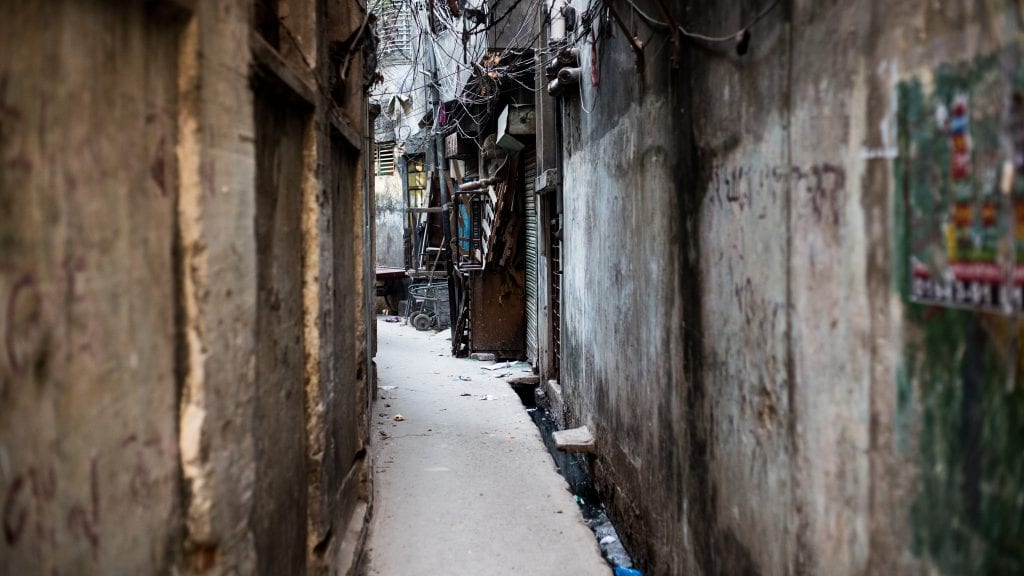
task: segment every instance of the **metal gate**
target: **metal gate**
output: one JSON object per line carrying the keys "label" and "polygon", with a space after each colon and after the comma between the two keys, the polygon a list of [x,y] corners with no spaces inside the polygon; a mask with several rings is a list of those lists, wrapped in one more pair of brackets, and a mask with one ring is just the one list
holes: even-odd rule
{"label": "metal gate", "polygon": [[530,363],[536,365],[538,354],[538,217],[535,190],[536,166],[536,150],[535,146],[528,146],[522,153],[524,169],[526,226],[526,258],[527,262],[526,277],[526,311],[527,323],[526,330],[527,356]]}

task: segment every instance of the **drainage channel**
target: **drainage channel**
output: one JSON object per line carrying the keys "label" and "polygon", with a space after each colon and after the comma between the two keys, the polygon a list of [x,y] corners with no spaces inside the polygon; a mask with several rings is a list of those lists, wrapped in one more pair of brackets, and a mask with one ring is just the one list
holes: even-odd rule
{"label": "drainage channel", "polygon": [[533,421],[540,431],[545,447],[553,459],[560,474],[565,478],[587,524],[594,533],[603,556],[613,569],[615,576],[641,576],[641,572],[633,567],[631,558],[622,543],[587,473],[586,456],[582,454],[572,454],[559,451],[556,447],[551,433],[558,430],[557,422],[546,406],[537,404],[537,396],[539,385],[531,383],[510,383]]}

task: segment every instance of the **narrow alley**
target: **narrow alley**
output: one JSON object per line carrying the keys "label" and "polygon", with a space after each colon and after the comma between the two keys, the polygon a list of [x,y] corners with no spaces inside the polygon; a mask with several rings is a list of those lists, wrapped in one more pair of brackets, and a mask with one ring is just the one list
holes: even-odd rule
{"label": "narrow alley", "polygon": [[449,332],[417,331],[411,326],[385,322],[378,317],[378,399],[373,406],[373,434],[376,453],[374,468],[374,512],[366,548],[365,574],[376,576],[409,576],[431,574],[476,576],[533,575],[582,576],[611,574],[611,568],[602,560],[594,534],[585,524],[576,501],[545,448],[537,428],[504,377],[523,372],[522,365],[492,371],[482,368],[492,363],[451,357]]}
{"label": "narrow alley", "polygon": [[1024,0],[0,0],[0,576],[1024,576]]}

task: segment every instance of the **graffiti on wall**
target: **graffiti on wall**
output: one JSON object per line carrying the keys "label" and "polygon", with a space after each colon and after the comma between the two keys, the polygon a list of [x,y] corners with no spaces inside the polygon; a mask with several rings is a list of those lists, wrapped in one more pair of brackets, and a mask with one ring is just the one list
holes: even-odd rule
{"label": "graffiti on wall", "polygon": [[1024,142],[1021,114],[1024,87],[1015,68],[1006,62],[1015,58],[993,57],[969,63],[949,65],[916,76],[900,85],[901,140],[906,166],[903,183],[907,204],[910,276],[909,294],[912,301],[937,305],[1011,313],[1024,310]]}

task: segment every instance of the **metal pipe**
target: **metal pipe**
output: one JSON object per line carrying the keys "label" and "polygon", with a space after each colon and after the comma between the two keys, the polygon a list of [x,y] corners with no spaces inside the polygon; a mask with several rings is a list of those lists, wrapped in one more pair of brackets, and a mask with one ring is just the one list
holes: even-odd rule
{"label": "metal pipe", "polygon": [[559,97],[556,101],[556,147],[555,145],[557,174],[555,191],[556,199],[556,210],[558,221],[558,237],[561,238],[562,231],[561,220],[563,209],[563,174],[564,170],[563,159],[564,154],[563,147],[563,102]]}
{"label": "metal pipe", "polygon": [[574,68],[563,68],[559,70],[557,79],[560,84],[567,85],[574,85],[579,83],[582,76],[582,69],[578,67]]}
{"label": "metal pipe", "polygon": [[491,178],[486,178],[460,185],[458,193],[472,192],[474,191],[481,190],[491,185],[501,182],[501,178],[495,177]]}
{"label": "metal pipe", "polygon": [[[443,243],[442,250],[446,257],[447,279],[448,294],[452,294],[455,288],[453,275],[454,271],[454,261],[451,248],[451,219],[450,202],[447,183],[445,149],[443,136],[437,132],[434,139],[434,152],[435,170],[439,179],[439,187],[442,210],[442,223]],[[439,78],[435,43],[433,36],[428,36],[430,43],[431,85],[430,90],[435,122],[440,115],[440,111],[443,104],[438,83]],[[456,310],[454,300],[449,297],[449,319],[456,318]],[[452,341],[456,341],[454,321],[450,327],[452,334]]]}
{"label": "metal pipe", "polygon": [[439,133],[435,137],[435,154],[436,168],[439,180],[440,198],[443,218],[442,229],[443,227],[444,248],[446,251],[450,250],[451,231],[449,224],[450,202],[447,184],[446,169],[446,162],[443,138]]}

